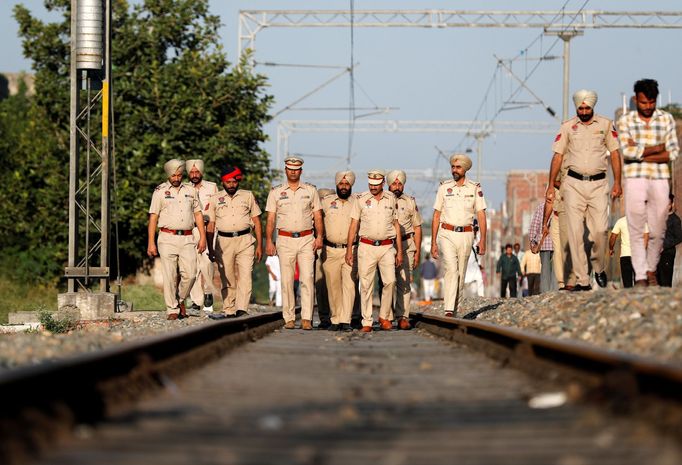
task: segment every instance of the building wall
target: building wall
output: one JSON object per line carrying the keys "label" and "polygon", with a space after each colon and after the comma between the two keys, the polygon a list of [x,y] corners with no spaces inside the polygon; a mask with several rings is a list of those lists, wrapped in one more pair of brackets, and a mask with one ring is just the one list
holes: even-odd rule
{"label": "building wall", "polygon": [[504,223],[504,242],[519,242],[524,250],[528,247],[528,231],[532,214],[539,203],[544,201],[545,192],[547,187],[549,172],[549,168],[545,170],[530,170],[526,171],[516,170],[508,172],[506,188],[506,217]]}

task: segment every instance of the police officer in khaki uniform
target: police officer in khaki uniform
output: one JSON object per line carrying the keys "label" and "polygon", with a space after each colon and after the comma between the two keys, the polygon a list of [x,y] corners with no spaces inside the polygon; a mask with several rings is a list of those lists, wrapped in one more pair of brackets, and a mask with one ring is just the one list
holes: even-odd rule
{"label": "police officer in khaki uniform", "polygon": [[409,321],[411,294],[412,271],[420,262],[420,257],[422,234],[421,226],[422,220],[414,197],[404,194],[404,187],[406,180],[406,172],[399,170],[392,170],[386,176],[387,184],[390,191],[397,197],[397,204],[398,220],[400,228],[403,253],[403,262],[396,275],[396,297],[394,301],[395,314],[398,319],[398,328],[405,330],[411,329]]}
{"label": "police officer in khaki uniform", "polygon": [[[149,211],[148,234],[148,244],[147,253],[150,258],[160,254],[164,281],[164,298],[169,321],[186,317],[185,300],[188,296],[196,278],[197,263],[196,256],[197,252],[202,253],[206,248],[205,228],[197,191],[191,186],[182,183],[185,165],[181,160],[172,159],[163,166],[169,180],[161,184],[154,191]],[[199,241],[195,241],[192,231],[195,223],[199,232]],[[157,249],[155,241],[157,225],[160,229]],[[178,287],[178,267],[180,274],[180,281]]]}
{"label": "police officer in khaki uniform", "polygon": [[[331,317],[330,300],[323,265],[325,258],[325,247],[316,251],[315,272],[315,292],[318,316],[320,321],[317,329],[328,329],[332,326]],[[325,188],[321,188],[317,190],[321,201],[326,196],[334,192],[332,189]],[[326,235],[326,226],[325,233]]]}
{"label": "police officer in khaki uniform", "polygon": [[[392,330],[391,304],[396,280],[396,269],[402,265],[403,258],[402,241],[395,239],[401,235],[397,217],[397,204],[395,196],[391,192],[383,190],[384,174],[382,170],[372,170],[368,172],[369,191],[359,195],[351,211],[351,223],[346,243],[350,245],[354,242],[359,229],[360,240],[357,250],[361,300],[362,324],[362,332],[371,332],[373,323],[372,310],[372,299],[376,269],[378,265],[383,284],[379,320],[380,328],[384,330]],[[353,265],[353,248],[346,248],[346,260],[348,267]]]}
{"label": "police officer in khaki uniform", "polygon": [[432,222],[432,239],[431,254],[435,259],[441,258],[444,265],[444,305],[445,317],[455,317],[463,293],[466,270],[475,236],[473,224],[474,218],[478,220],[479,232],[478,255],[484,255],[486,250],[486,241],[487,225],[485,212],[486,204],[480,184],[466,179],[466,173],[472,166],[471,158],[462,154],[455,154],[450,157],[451,172],[454,179],[441,182],[436,197]]}
{"label": "police officer in khaki uniform", "polygon": [[[326,281],[326,287],[328,291],[331,314],[331,325],[328,329],[332,331],[351,331],[351,316],[355,299],[357,283],[354,278],[357,274],[353,269],[354,267],[346,263],[345,258],[348,245],[348,233],[351,223],[351,212],[357,200],[352,193],[352,187],[355,181],[355,174],[351,171],[339,171],[335,177],[336,191],[325,196],[321,200],[323,213],[325,234],[322,265]],[[351,242],[350,247],[355,247]]]}
{"label": "police officer in khaki uniform", "polygon": [[[295,156],[289,156],[284,161],[287,181],[280,185],[273,187],[268,196],[266,207],[268,214],[266,229],[266,251],[268,255],[278,255],[280,262],[283,297],[282,309],[286,329],[294,329],[295,313],[294,276],[296,263],[298,263],[301,288],[301,329],[312,330],[312,323],[314,292],[314,270],[315,252],[323,246],[323,223],[319,196],[314,185],[300,181],[302,170],[303,160]],[[277,228],[277,244],[272,236]]]}
{"label": "police officer in khaki uniform", "polygon": [[[201,307],[207,312],[211,312],[213,303],[212,286],[214,275],[214,264],[209,258],[209,247],[202,253],[197,253],[197,269],[198,271],[195,283],[191,290],[190,295],[192,302],[190,314],[194,316],[199,316]],[[188,160],[185,165],[191,185],[197,190],[205,227],[208,221],[209,198],[217,192],[217,187],[214,182],[203,180],[204,166],[204,161],[198,160]],[[193,233],[195,240],[198,241],[199,235],[198,228],[194,227]]]}
{"label": "police officer in khaki uniform", "polygon": [[[597,101],[597,95],[594,91],[580,90],[574,94],[573,98],[578,115],[563,123],[552,147],[554,153],[551,164],[549,179],[556,179],[563,164],[567,171],[562,187],[563,201],[567,217],[568,237],[573,269],[577,282],[573,290],[578,291],[591,290],[587,259],[583,240],[584,234],[583,223],[586,223],[593,246],[591,258],[597,284],[601,287],[605,287],[607,283],[605,267],[608,226],[608,213],[609,191],[606,176],[609,154],[614,177],[614,183],[611,194],[614,199],[622,195],[621,182],[621,169],[618,139],[612,121],[605,117],[594,114],[594,107]],[[554,199],[555,191],[554,185],[550,183],[545,196],[549,200]]]}
{"label": "police officer in khaki uniform", "polygon": [[[252,292],[252,274],[254,259],[259,262],[262,256],[262,229],[259,216],[261,211],[252,192],[238,188],[243,175],[238,167],[226,166],[221,173],[221,179],[224,189],[210,197],[209,204],[208,244],[211,256],[216,258],[221,280],[221,293],[223,301],[223,311],[226,317],[238,317],[246,315]],[[217,242],[214,253],[213,244],[214,233],[217,229]],[[253,229],[255,238],[251,233]]]}

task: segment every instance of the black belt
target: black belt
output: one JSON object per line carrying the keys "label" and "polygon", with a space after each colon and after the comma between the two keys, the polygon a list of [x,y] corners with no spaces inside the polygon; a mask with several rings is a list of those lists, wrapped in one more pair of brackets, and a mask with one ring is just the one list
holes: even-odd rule
{"label": "black belt", "polygon": [[595,181],[603,179],[605,179],[607,173],[603,172],[589,176],[580,174],[570,169],[569,169],[567,173],[569,177],[570,176],[577,179],[585,181]]}
{"label": "black belt", "polygon": [[326,246],[333,248],[347,248],[347,245],[345,244],[337,244],[324,239],[323,242]]}
{"label": "black belt", "polygon": [[248,229],[240,230],[242,231],[228,232],[218,231],[218,235],[224,237],[236,237],[244,235],[250,233],[251,229],[247,228]]}
{"label": "black belt", "polygon": [[636,164],[643,163],[644,161],[644,160],[626,159],[624,159],[624,164]]}
{"label": "black belt", "polygon": [[406,241],[414,236],[414,232],[401,236],[401,240],[404,241]]}

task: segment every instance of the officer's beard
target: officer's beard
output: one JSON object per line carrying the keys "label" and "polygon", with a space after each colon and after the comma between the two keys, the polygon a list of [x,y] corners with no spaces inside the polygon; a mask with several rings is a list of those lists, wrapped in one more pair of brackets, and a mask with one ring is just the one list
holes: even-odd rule
{"label": "officer's beard", "polygon": [[182,181],[180,180],[169,180],[170,184],[174,187],[179,187]]}
{"label": "officer's beard", "polygon": [[391,192],[398,198],[403,194],[403,191],[398,189],[396,189]]}
{"label": "officer's beard", "polygon": [[452,174],[454,181],[458,181],[460,180],[462,176],[460,174],[456,173],[452,173]]}
{"label": "officer's beard", "polygon": [[199,184],[202,180],[203,179],[202,176],[192,176],[191,178],[190,176],[190,180],[194,185]]}
{"label": "officer's beard", "polygon": [[341,188],[337,187],[336,190],[338,197],[344,200],[348,199],[352,193],[352,189]]}
{"label": "officer's beard", "polygon": [[584,114],[578,113],[577,115],[581,121],[585,123],[586,122],[590,121],[594,115],[594,113],[593,111],[588,114]]}
{"label": "officer's beard", "polygon": [[227,191],[228,195],[233,196],[236,192],[238,189],[238,185],[237,187],[227,188],[226,189],[226,193]]}

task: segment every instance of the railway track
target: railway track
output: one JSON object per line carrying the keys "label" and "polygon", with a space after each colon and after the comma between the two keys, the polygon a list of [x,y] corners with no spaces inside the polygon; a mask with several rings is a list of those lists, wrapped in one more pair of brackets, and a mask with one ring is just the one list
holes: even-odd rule
{"label": "railway track", "polygon": [[[281,313],[272,313],[196,327],[171,335],[49,365],[18,370],[0,378],[0,390],[5,406],[0,421],[1,463],[129,463],[460,463],[483,464],[499,463],[579,465],[583,464],[682,463],[680,444],[682,368],[477,322],[415,314],[416,331],[361,333],[281,331]],[[562,393],[566,399],[550,409],[531,408],[532,401],[550,393]],[[254,344],[243,344],[267,336]]]}

